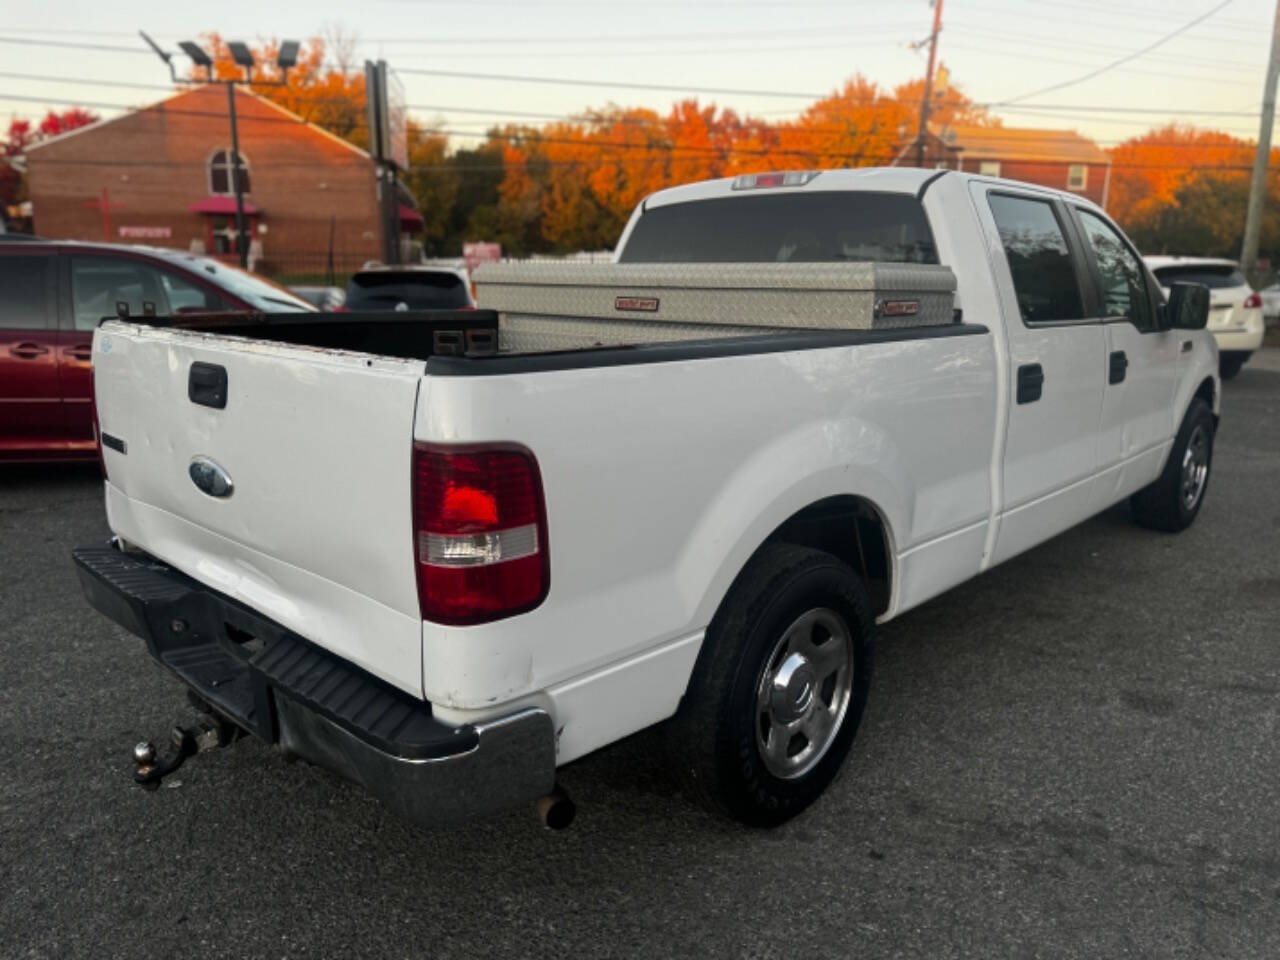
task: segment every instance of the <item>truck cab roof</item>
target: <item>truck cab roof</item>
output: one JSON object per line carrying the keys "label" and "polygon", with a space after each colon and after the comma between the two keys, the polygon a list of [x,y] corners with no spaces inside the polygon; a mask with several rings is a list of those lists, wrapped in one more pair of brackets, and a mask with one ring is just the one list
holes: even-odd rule
{"label": "truck cab roof", "polygon": [[[869,167],[812,171],[776,171],[783,176],[789,173],[804,175],[804,180],[795,185],[781,184],[744,185],[745,177],[727,177],[668,188],[651,194],[641,205],[641,212],[659,206],[738,195],[742,196],[758,193],[794,193],[838,191],[919,194],[925,187],[944,175],[949,178],[961,178],[965,181],[999,182],[1020,190],[1031,190],[1060,197],[1081,205],[1097,208],[1095,203],[1083,196],[1034,184],[960,171],[910,167]],[[761,173],[754,176],[762,179],[769,175]]]}

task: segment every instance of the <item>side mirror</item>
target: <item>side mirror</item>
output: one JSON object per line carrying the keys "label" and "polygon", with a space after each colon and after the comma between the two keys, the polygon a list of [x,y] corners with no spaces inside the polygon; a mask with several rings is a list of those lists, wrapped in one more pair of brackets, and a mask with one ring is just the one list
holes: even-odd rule
{"label": "side mirror", "polygon": [[1167,327],[1172,329],[1201,330],[1206,327],[1209,313],[1209,288],[1203,284],[1191,282],[1173,282],[1171,286],[1168,300],[1164,308]]}

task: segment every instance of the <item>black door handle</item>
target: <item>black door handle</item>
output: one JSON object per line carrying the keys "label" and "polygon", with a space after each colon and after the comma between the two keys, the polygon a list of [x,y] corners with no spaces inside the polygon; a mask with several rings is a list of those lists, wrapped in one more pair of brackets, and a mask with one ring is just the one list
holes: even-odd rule
{"label": "black door handle", "polygon": [[12,347],[10,351],[12,355],[20,359],[33,359],[49,352],[47,348],[37,343],[31,342],[22,342]]}
{"label": "black door handle", "polygon": [[1017,371],[1017,377],[1016,400],[1017,404],[1024,404],[1038,401],[1041,397],[1045,378],[1042,366],[1037,363],[1020,366]]}
{"label": "black door handle", "polygon": [[1115,351],[1110,354],[1109,361],[1109,384],[1116,384],[1124,381],[1126,374],[1128,363],[1127,357],[1124,351]]}
{"label": "black door handle", "polygon": [[1186,340],[1181,342],[1181,352],[1186,353],[1192,351],[1193,347],[1193,341],[1189,340]]}

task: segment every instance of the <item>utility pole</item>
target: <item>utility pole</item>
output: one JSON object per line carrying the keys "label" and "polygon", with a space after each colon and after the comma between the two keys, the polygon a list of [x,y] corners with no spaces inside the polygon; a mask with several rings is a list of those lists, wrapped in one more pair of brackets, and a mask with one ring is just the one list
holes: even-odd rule
{"label": "utility pole", "polygon": [[941,23],[943,0],[933,0],[934,14],[932,30],[929,41],[929,55],[922,99],[916,145],[916,166],[922,168],[925,164],[925,153],[928,117],[931,103],[938,37],[941,29]]}
{"label": "utility pole", "polygon": [[1259,243],[1262,217],[1266,194],[1268,168],[1276,100],[1277,78],[1280,74],[1280,0],[1277,0],[1268,67],[1266,75],[1258,141],[1252,175],[1241,261],[1241,267],[1247,276],[1252,276],[1255,271]]}

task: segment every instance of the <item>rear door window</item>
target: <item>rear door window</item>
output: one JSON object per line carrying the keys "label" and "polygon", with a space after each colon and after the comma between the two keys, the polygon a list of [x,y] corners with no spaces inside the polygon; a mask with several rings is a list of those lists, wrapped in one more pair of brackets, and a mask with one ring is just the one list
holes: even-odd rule
{"label": "rear door window", "polygon": [[1228,289],[1246,286],[1248,282],[1239,269],[1231,265],[1195,265],[1163,267],[1155,270],[1155,276],[1162,286],[1168,287],[1175,282],[1193,282],[1203,284],[1211,289]]}
{"label": "rear door window", "polygon": [[989,202],[1007,259],[1021,316],[1025,323],[1032,324],[1078,320],[1084,317],[1080,280],[1066,235],[1052,204],[1046,200],[992,193]]}
{"label": "rear door window", "polygon": [[352,277],[347,288],[345,306],[351,310],[409,310],[460,309],[471,305],[466,283],[457,274],[441,271],[380,271],[358,274]]}
{"label": "rear door window", "polygon": [[736,196],[658,206],[641,214],[618,257],[622,263],[790,262],[894,262],[938,264],[938,256],[928,221],[921,204],[914,195],[842,191]]}
{"label": "rear door window", "polygon": [[53,328],[52,294],[54,257],[50,255],[0,255],[0,329],[36,330]]}

